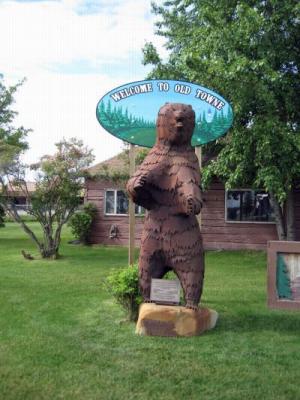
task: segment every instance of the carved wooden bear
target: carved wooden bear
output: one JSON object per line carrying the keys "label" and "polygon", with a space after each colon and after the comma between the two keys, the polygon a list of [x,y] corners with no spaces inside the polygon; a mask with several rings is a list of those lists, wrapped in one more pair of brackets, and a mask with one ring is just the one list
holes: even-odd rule
{"label": "carved wooden bear", "polygon": [[162,278],[168,270],[173,270],[179,278],[184,292],[186,307],[196,309],[201,298],[204,274],[204,261],[201,234],[196,216],[201,210],[200,174],[198,160],[191,145],[191,139],[195,124],[195,114],[191,106],[183,104],[167,103],[159,111],[157,122],[157,139],[156,143],[134,175],[127,183],[128,193],[135,203],[147,209],[141,243],[139,263],[139,280],[141,292],[145,301],[150,301],[151,278]]}

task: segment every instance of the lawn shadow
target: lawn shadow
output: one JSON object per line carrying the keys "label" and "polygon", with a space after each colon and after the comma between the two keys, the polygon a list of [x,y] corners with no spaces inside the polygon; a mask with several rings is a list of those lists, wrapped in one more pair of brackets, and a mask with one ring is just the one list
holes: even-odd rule
{"label": "lawn shadow", "polygon": [[266,331],[271,331],[274,333],[291,333],[300,335],[300,312],[289,312],[286,314],[275,310],[257,314],[253,309],[253,313],[249,312],[241,312],[237,314],[230,314],[226,312],[220,312],[218,325],[221,330],[229,330],[238,333]]}

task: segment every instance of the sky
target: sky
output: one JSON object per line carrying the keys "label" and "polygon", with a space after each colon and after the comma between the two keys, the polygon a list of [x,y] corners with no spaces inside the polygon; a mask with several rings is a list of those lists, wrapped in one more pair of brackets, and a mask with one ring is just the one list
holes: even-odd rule
{"label": "sky", "polygon": [[14,125],[32,129],[28,136],[29,149],[24,156],[24,161],[29,164],[35,162],[44,154],[52,154],[55,150],[55,144],[62,138],[76,137],[83,140],[85,145],[93,149],[96,163],[112,157],[124,148],[122,142],[103,130],[96,119],[95,112],[97,103],[103,95],[114,88],[126,83],[145,79],[151,67],[142,65],[142,48],[146,41],[152,41],[162,55],[166,56],[163,39],[155,35],[155,17],[151,12],[151,0],[6,0],[0,0],[0,71],[4,76],[5,85],[12,85],[26,77],[25,83],[18,89],[14,109],[19,112]]}

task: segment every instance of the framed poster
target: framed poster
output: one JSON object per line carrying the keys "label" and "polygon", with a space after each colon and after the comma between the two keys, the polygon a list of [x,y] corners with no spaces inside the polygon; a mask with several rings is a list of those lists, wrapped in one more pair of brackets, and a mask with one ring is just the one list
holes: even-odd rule
{"label": "framed poster", "polygon": [[267,281],[268,295],[268,306],[271,308],[275,308],[291,310],[300,310],[300,242],[292,241],[270,241],[268,244],[268,277]]}

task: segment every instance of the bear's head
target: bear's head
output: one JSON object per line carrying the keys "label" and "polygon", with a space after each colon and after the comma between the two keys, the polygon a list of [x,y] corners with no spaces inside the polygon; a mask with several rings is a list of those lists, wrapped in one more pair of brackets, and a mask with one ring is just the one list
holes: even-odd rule
{"label": "bear's head", "polygon": [[177,145],[183,145],[190,144],[193,132],[195,125],[195,113],[191,106],[189,105],[178,103],[167,103],[161,107],[158,114],[157,123],[157,137],[159,142],[162,142]]}

